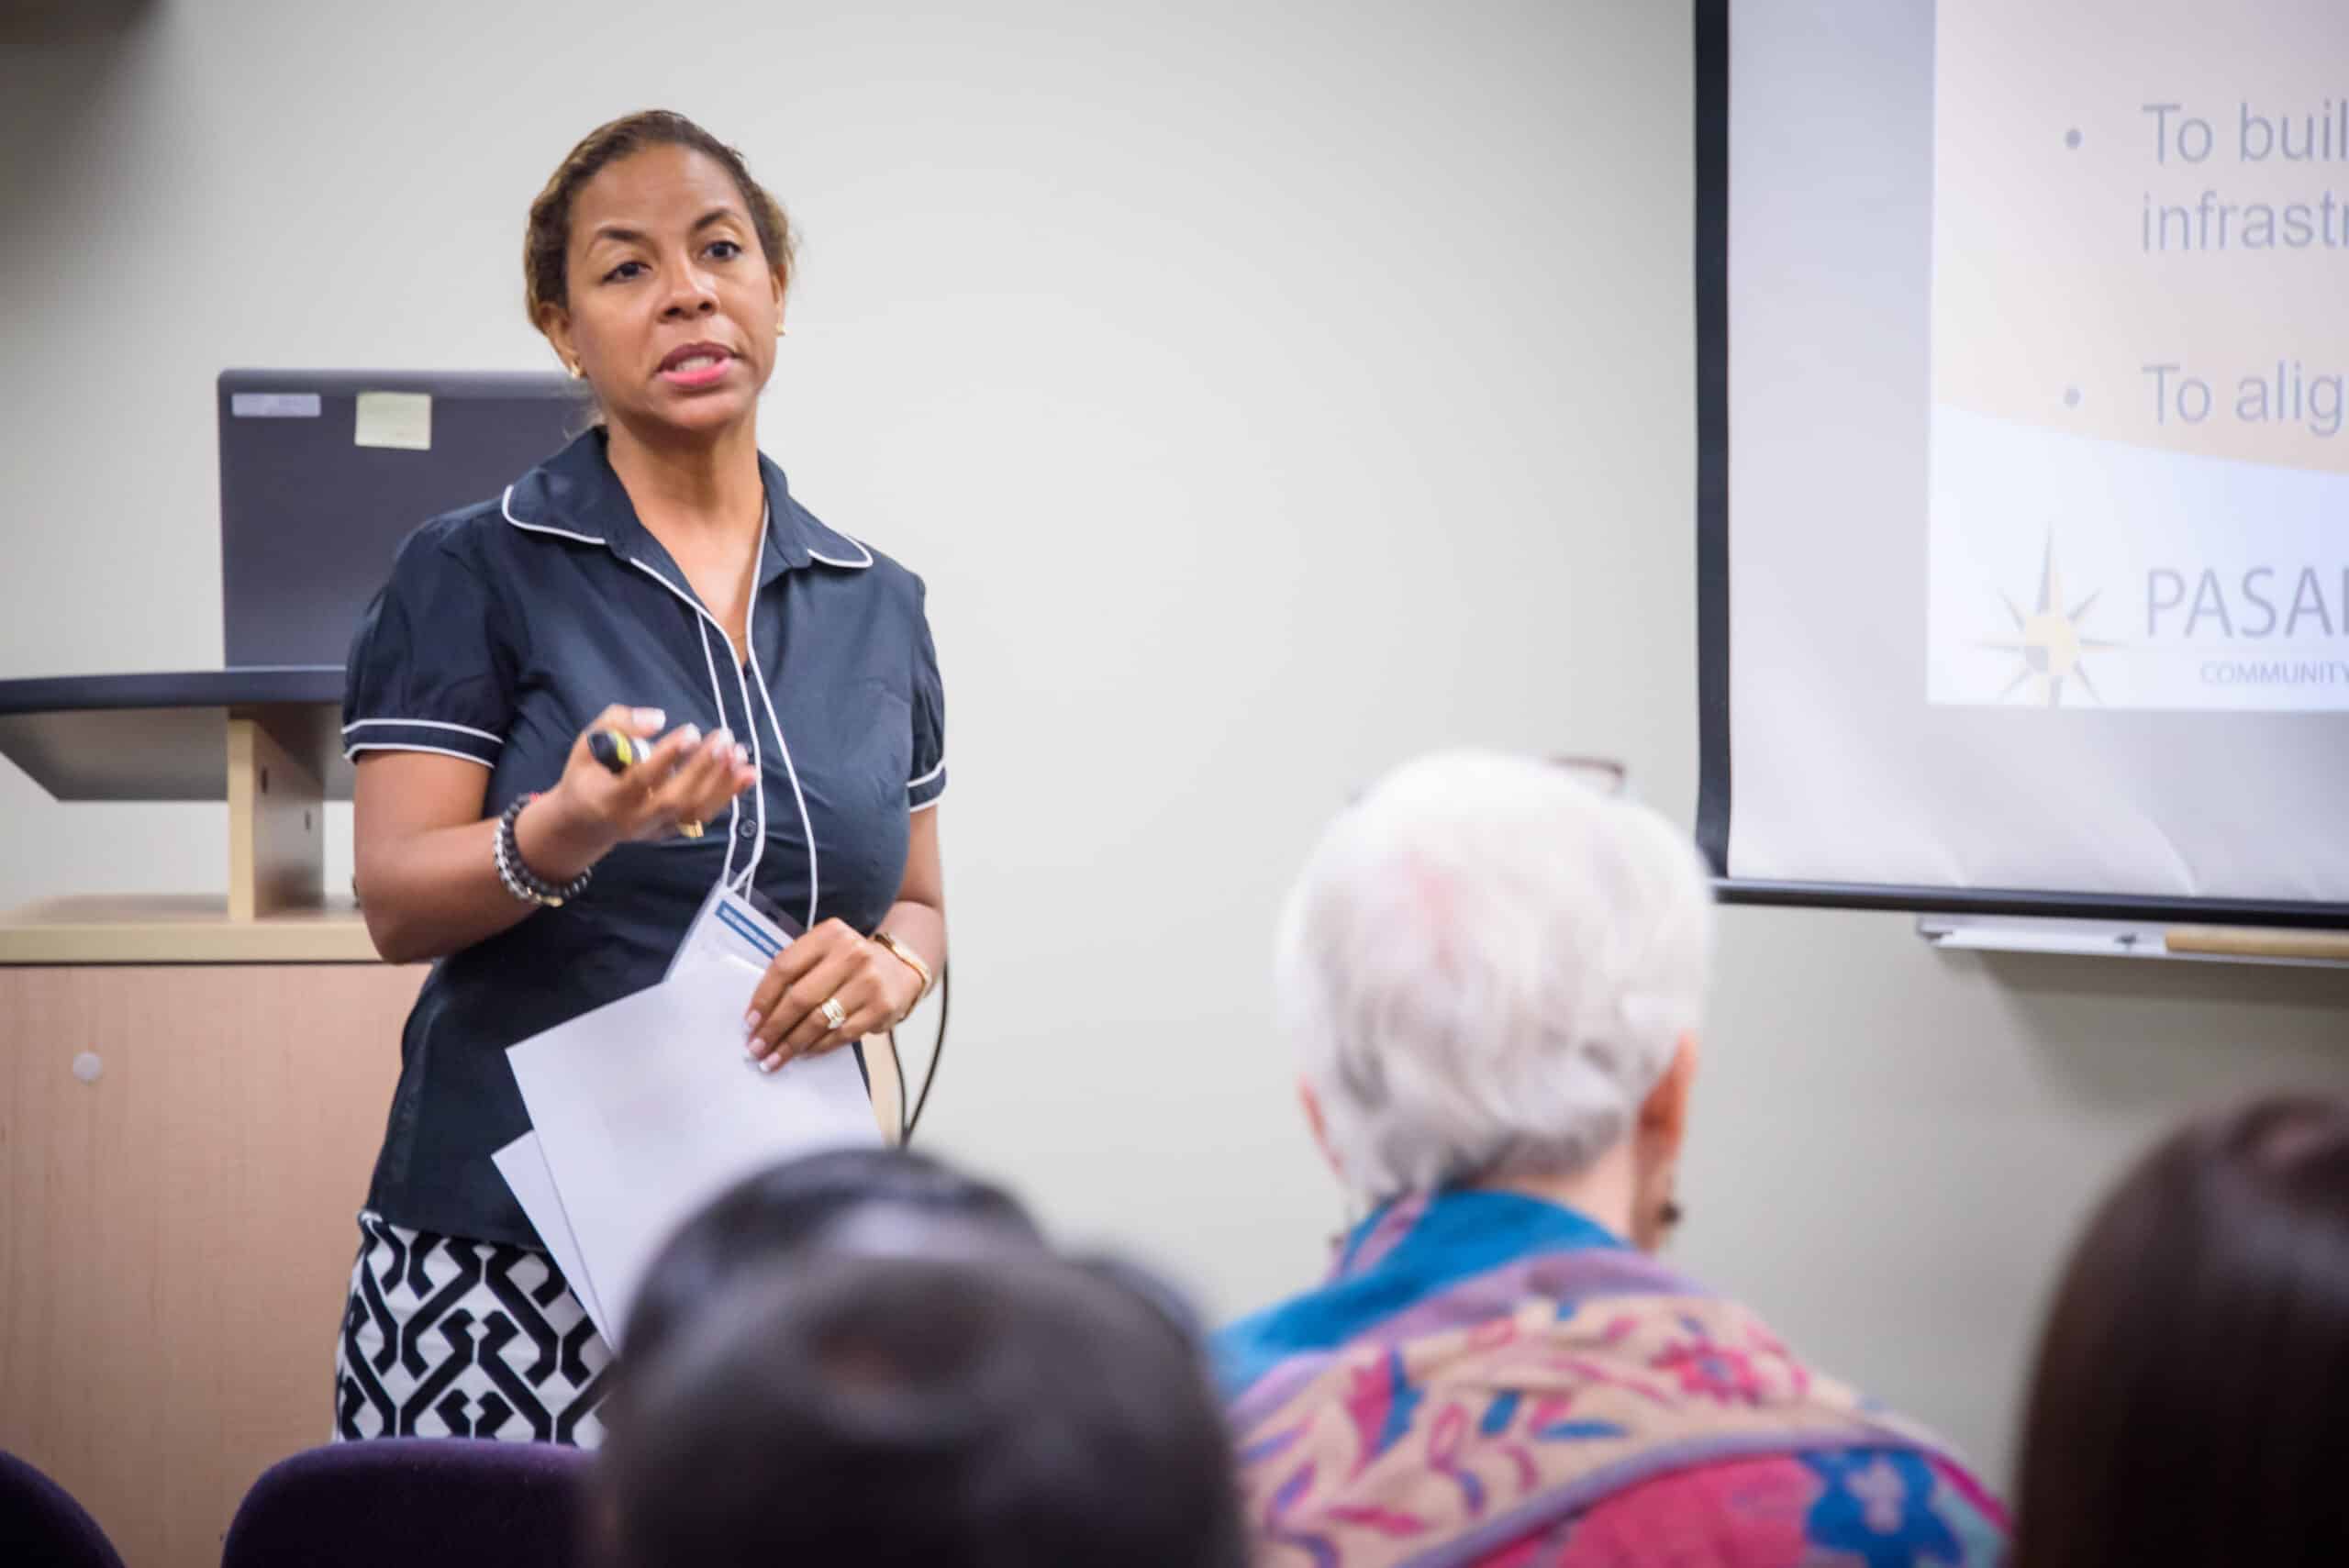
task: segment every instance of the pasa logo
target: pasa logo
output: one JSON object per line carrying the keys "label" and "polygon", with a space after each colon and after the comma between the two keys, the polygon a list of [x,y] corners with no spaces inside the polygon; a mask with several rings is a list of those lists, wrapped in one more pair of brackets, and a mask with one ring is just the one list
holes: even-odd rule
{"label": "pasa logo", "polygon": [[2029,613],[2018,607],[2013,599],[2002,592],[1999,596],[2017,635],[2013,640],[1985,640],[1980,646],[2015,654],[2019,664],[1996,700],[2003,702],[2020,692],[2034,706],[2062,706],[2067,684],[2076,684],[2092,702],[2103,703],[2085,662],[2088,653],[2119,649],[2121,643],[2084,636],[2084,628],[2102,590],[2091,591],[2076,605],[2067,607],[2053,552],[2053,528],[2045,538],[2036,605]]}

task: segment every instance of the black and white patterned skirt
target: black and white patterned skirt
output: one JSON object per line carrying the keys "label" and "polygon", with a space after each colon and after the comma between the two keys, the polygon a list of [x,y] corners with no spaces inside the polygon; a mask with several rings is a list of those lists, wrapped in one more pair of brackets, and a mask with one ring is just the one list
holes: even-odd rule
{"label": "black and white patterned skirt", "polygon": [[439,1235],[391,1225],[371,1211],[358,1217],[362,1238],[352,1273],[338,1351],[335,1434],[339,1441],[390,1437],[463,1437],[598,1446],[603,1431],[597,1417],[611,1352],[551,1258],[538,1250]]}

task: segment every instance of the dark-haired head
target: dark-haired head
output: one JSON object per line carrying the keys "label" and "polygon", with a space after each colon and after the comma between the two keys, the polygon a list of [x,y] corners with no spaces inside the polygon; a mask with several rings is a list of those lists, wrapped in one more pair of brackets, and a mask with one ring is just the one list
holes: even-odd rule
{"label": "dark-haired head", "polygon": [[2043,1335],[2025,1426],[2014,1568],[2159,1568],[2167,1564],[2255,1563],[2266,1568],[2349,1562],[2349,1490],[2340,1468],[2349,1451],[2349,1103],[2319,1098],[2277,1096],[2191,1122],[2149,1153],[2099,1210],[2069,1265]]}
{"label": "dark-haired head", "polygon": [[862,1568],[1001,1568],[1037,1563],[1118,1563],[1123,1568],[1240,1568],[1244,1551],[1229,1439],[1193,1341],[1114,1277],[1032,1247],[930,1257],[824,1251],[736,1281],[634,1369],[614,1401],[598,1473],[614,1568],[766,1568],[788,1562],[854,1562]]}
{"label": "dark-haired head", "polygon": [[629,1362],[652,1352],[687,1316],[735,1277],[793,1256],[853,1215],[888,1216],[1020,1246],[1041,1246],[1041,1235],[1023,1207],[1003,1189],[907,1150],[843,1149],[789,1160],[745,1178],[696,1214],[663,1247],[648,1270],[626,1326],[624,1344]]}
{"label": "dark-haired head", "polygon": [[526,312],[572,373],[587,380],[608,420],[647,439],[711,438],[750,421],[773,365],[796,244],[788,218],[775,198],[751,176],[741,154],[681,114],[652,109],[598,126],[571,150],[529,207],[524,251]]}

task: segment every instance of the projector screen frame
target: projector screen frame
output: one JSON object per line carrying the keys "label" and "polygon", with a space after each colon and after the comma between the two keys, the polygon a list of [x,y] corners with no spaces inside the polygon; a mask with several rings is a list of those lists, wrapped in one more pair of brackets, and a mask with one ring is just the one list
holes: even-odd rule
{"label": "projector screen frame", "polygon": [[1733,0],[1693,0],[1695,130],[1694,296],[1697,350],[1697,517],[1699,784],[1696,833],[1722,903],[1803,907],[2317,929],[2349,929],[2349,905],[2304,901],[2169,897],[2043,890],[1740,879],[1728,872],[1732,769],[1730,704],[1729,422],[1730,24]]}

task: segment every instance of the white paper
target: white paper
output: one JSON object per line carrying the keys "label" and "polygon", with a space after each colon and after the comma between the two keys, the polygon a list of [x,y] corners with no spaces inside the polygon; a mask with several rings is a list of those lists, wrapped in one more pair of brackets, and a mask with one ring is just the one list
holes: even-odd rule
{"label": "white paper", "polygon": [[683,1220],[739,1178],[792,1155],[827,1148],[880,1143],[879,1131],[854,1055],[846,1049],[795,1061],[773,1074],[761,1073],[744,1053],[742,1017],[763,966],[727,956],[681,971],[665,982],[593,1011],[511,1048],[507,1055],[587,1275],[611,1325],[624,1324],[651,1256]]}
{"label": "white paper", "polygon": [[357,446],[417,450],[430,450],[432,399],[429,394],[361,392],[356,398],[354,441]]}
{"label": "white paper", "polygon": [[536,1133],[531,1131],[495,1152],[492,1159],[560,1270],[607,1344],[617,1344],[615,1328],[604,1312],[547,1164]]}

